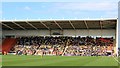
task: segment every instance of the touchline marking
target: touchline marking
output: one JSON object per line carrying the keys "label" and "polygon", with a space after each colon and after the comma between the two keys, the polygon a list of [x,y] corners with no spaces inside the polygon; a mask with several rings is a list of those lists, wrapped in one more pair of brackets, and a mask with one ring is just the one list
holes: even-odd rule
{"label": "touchline marking", "polygon": [[115,57],[114,59],[120,64],[120,63]]}

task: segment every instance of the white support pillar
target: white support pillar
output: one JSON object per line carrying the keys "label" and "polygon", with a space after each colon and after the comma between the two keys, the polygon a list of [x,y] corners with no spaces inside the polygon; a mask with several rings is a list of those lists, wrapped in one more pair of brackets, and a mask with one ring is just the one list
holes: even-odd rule
{"label": "white support pillar", "polygon": [[45,24],[41,21],[39,22],[44,26],[49,30],[51,29]]}
{"label": "white support pillar", "polygon": [[25,28],[14,21],[11,22],[24,30],[26,30],[26,28]]}
{"label": "white support pillar", "polygon": [[89,37],[90,33],[88,25],[86,21],[84,19],[84,23],[88,31],[88,35]]}
{"label": "white support pillar", "polygon": [[26,22],[26,23],[35,29],[37,30],[39,29],[27,21]]}
{"label": "white support pillar", "polygon": [[64,29],[54,20],[54,23],[62,30]]}
{"label": "white support pillar", "polygon": [[3,25],[13,30],[15,30],[15,29],[7,25],[8,24],[0,23]]}
{"label": "white support pillar", "polygon": [[117,19],[117,23],[116,26],[117,24],[116,31],[116,36],[115,34],[116,38],[115,37],[116,41],[116,53],[118,57],[118,39],[119,41],[118,36],[119,36],[118,33],[118,24],[119,26],[118,17]]}

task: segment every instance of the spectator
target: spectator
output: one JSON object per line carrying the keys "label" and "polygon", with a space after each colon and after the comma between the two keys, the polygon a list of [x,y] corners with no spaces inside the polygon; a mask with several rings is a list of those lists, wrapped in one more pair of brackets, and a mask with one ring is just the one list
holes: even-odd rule
{"label": "spectator", "polygon": [[[89,36],[85,37],[69,37],[65,36],[59,37],[47,37],[37,36],[35,37],[20,37],[17,44],[12,50],[13,51],[17,52],[16,53],[16,55],[38,55],[42,54],[43,51],[44,55],[60,55],[65,56],[63,55],[70,56],[97,56],[95,55],[103,56],[107,54],[107,52],[108,48],[113,52],[115,51],[112,49],[113,47],[113,37],[111,38],[106,38],[96,37],[96,39]],[[109,47],[110,46],[111,46],[111,50]],[[112,55],[114,53],[111,53],[111,54]]]}

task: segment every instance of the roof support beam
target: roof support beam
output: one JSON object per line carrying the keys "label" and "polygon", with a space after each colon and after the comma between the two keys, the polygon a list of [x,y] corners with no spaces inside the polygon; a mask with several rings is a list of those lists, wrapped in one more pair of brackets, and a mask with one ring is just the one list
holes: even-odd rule
{"label": "roof support beam", "polygon": [[61,26],[54,20],[55,24],[62,30],[63,30]]}
{"label": "roof support beam", "polygon": [[89,28],[87,22],[84,20],[85,25],[88,30]]}
{"label": "roof support beam", "polygon": [[37,28],[27,21],[25,22],[35,29],[38,30]]}
{"label": "roof support beam", "polygon": [[44,26],[49,30],[51,29],[45,24],[41,21],[39,22]]}
{"label": "roof support beam", "polygon": [[103,28],[102,23],[101,21],[99,22],[100,24],[101,30]]}
{"label": "roof support beam", "polygon": [[16,30],[6,24],[2,23],[1,24],[13,30]]}
{"label": "roof support beam", "polygon": [[12,23],[25,30],[27,30],[25,28],[18,24],[13,21],[12,22]]}
{"label": "roof support beam", "polygon": [[71,21],[69,20],[70,25],[72,26],[75,31],[75,28]]}

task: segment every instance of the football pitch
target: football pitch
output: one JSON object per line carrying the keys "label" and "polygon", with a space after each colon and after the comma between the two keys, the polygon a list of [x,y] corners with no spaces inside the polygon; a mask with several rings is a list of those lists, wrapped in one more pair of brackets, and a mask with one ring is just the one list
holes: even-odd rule
{"label": "football pitch", "polygon": [[44,57],[38,56],[28,56],[22,55],[24,56],[10,55],[4,55],[6,56],[2,56],[2,66],[118,66],[118,62],[112,57],[96,57],[82,56],[42,56]]}

